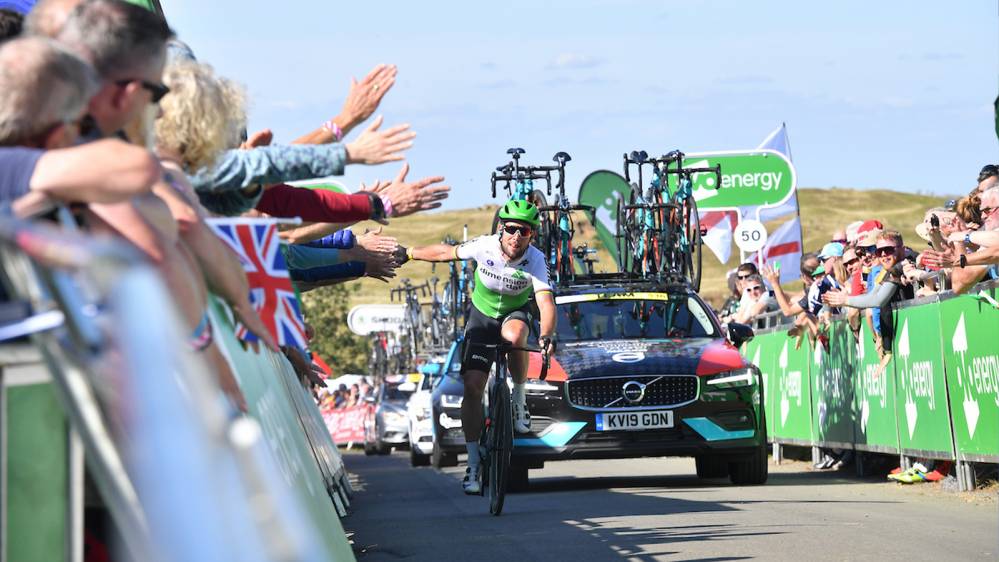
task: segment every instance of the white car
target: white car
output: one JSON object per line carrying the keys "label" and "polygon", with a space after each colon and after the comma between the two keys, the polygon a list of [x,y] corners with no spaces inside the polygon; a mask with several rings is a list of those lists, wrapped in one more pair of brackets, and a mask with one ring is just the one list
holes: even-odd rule
{"label": "white car", "polygon": [[409,424],[409,434],[410,456],[412,466],[426,466],[430,464],[430,459],[433,448],[433,432],[431,414],[431,390],[432,374],[422,374],[416,389],[408,402],[407,409]]}

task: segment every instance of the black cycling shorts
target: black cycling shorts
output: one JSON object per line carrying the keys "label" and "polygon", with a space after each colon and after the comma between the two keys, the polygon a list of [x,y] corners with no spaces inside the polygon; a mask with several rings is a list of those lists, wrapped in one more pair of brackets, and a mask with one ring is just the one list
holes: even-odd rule
{"label": "black cycling shorts", "polygon": [[501,330],[504,323],[508,320],[514,319],[523,321],[530,329],[531,323],[530,302],[500,318],[493,318],[485,315],[473,305],[465,327],[462,355],[461,374],[470,369],[488,373],[496,358],[496,349],[483,347],[477,344],[495,345],[503,341]]}

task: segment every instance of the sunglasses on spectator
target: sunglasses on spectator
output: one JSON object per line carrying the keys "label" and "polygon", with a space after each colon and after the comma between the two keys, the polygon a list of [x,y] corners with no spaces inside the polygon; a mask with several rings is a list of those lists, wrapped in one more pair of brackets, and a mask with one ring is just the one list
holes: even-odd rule
{"label": "sunglasses on spectator", "polygon": [[854,258],[844,262],[844,266],[848,268],[852,265],[858,262],[858,258]]}
{"label": "sunglasses on spectator", "polygon": [[984,218],[988,217],[994,213],[999,207],[985,207],[980,209],[981,216]]}
{"label": "sunglasses on spectator", "polygon": [[844,245],[844,246],[849,242],[845,239],[834,239],[829,242],[834,243],[839,243]]}
{"label": "sunglasses on spectator", "polygon": [[737,274],[737,278],[740,280],[744,280],[749,278],[753,274],[747,274],[743,275],[741,274]]}
{"label": "sunglasses on spectator", "polygon": [[165,85],[142,80],[134,79],[117,80],[116,85],[121,86],[126,86],[133,82],[138,82],[141,86],[143,88],[151,93],[151,103],[158,103],[171,90]]}
{"label": "sunglasses on spectator", "polygon": [[513,235],[519,233],[523,237],[528,237],[532,232],[532,228],[525,226],[520,226],[512,224],[505,224],[503,228],[504,232],[509,235]]}
{"label": "sunglasses on spectator", "polygon": [[896,246],[887,246],[883,247],[876,247],[876,255],[880,257],[894,254],[896,250]]}
{"label": "sunglasses on spectator", "polygon": [[764,290],[762,286],[756,285],[758,286],[748,287],[746,288],[746,292],[760,291]]}

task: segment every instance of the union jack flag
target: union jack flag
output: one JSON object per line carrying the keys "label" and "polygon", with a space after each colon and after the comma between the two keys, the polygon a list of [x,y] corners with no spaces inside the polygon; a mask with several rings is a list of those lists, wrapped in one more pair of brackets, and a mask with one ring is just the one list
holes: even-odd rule
{"label": "union jack flag", "polygon": [[[246,273],[250,287],[250,301],[260,317],[279,345],[288,345],[306,349],[305,326],[299,302],[290,280],[288,268],[280,248],[281,242],[275,221],[240,218],[227,219],[223,218],[206,221],[215,232],[238,256]],[[237,324],[236,336],[244,341],[256,341],[256,337],[241,324]]]}

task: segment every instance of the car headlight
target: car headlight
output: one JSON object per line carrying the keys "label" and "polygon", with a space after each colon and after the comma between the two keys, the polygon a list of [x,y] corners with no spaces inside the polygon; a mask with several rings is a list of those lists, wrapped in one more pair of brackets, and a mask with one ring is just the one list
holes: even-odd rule
{"label": "car headlight", "polygon": [[709,378],[706,383],[715,388],[739,388],[751,386],[756,384],[756,374],[752,368],[745,368],[720,373]]}
{"label": "car headlight", "polygon": [[406,417],[401,413],[393,411],[385,412],[385,417],[386,421],[395,423],[399,423],[405,421]]}
{"label": "car headlight", "polygon": [[457,408],[461,406],[463,400],[463,396],[456,395],[452,395],[443,394],[441,397],[441,402],[442,406],[452,408]]}
{"label": "car headlight", "polygon": [[442,412],[439,417],[439,422],[442,428],[446,430],[454,428],[460,428],[462,424],[461,420],[452,418],[446,414],[447,413]]}

